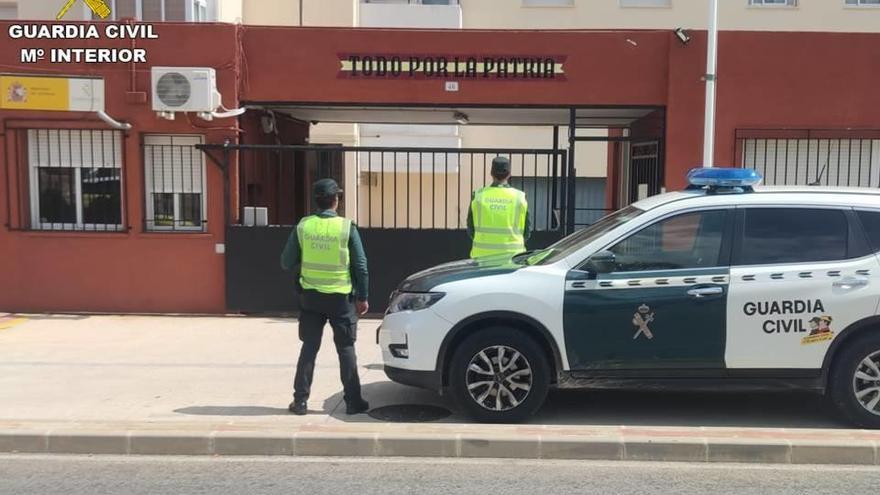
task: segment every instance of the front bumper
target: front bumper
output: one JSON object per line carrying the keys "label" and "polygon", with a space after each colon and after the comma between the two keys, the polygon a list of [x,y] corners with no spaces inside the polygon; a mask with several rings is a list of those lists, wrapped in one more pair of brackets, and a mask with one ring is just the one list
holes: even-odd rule
{"label": "front bumper", "polygon": [[384,370],[389,379],[397,383],[410,386],[437,391],[440,391],[442,387],[442,377],[440,371],[417,371],[398,368],[385,365]]}
{"label": "front bumper", "polygon": [[377,332],[377,340],[381,350],[384,365],[390,367],[403,370],[426,372],[433,372],[437,370],[438,356],[443,341],[453,325],[442,318],[430,308],[417,311],[406,311],[386,315]]}

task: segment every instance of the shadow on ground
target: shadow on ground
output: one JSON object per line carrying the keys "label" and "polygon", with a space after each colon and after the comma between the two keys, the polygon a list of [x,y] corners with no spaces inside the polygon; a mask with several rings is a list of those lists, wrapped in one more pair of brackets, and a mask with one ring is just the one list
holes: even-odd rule
{"label": "shadow on ground", "polygon": [[[792,428],[848,428],[847,424],[837,419],[833,410],[822,396],[802,392],[730,393],[639,391],[587,391],[555,390],[550,392],[544,407],[526,423],[542,425],[574,425],[682,426]],[[449,395],[440,396],[433,392],[384,381],[363,385],[363,394],[373,408],[392,405],[414,405],[439,406],[453,411],[452,415],[436,422],[465,424],[472,422],[459,411]],[[345,415],[341,391],[325,400],[324,409],[332,412],[333,417],[342,421],[358,423],[377,421],[366,415]]]}
{"label": "shadow on ground", "polygon": [[778,428],[848,428],[847,424],[837,419],[833,410],[822,396],[803,392],[765,392],[734,393],[638,391],[569,391],[558,390],[551,392],[545,405],[535,416],[531,422],[537,424],[572,425],[592,424],[605,425],[661,426],[755,427]]}
{"label": "shadow on ground", "polygon": [[[449,397],[442,397],[431,391],[401,385],[388,381],[381,381],[362,385],[362,395],[370,403],[371,409],[394,405],[416,405],[437,406],[449,409],[454,409]],[[342,392],[340,391],[325,400],[323,409],[333,411],[331,415],[335,418],[346,422],[359,423],[374,423],[378,421],[365,414],[351,415],[345,414],[345,405]],[[467,422],[460,416],[453,421],[445,420],[437,422]]]}

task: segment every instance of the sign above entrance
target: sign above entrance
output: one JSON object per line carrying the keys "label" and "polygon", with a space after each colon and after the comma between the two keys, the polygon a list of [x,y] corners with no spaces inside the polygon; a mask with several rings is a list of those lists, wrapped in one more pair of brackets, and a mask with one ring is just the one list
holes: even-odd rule
{"label": "sign above entrance", "polygon": [[339,78],[386,79],[458,79],[524,81],[565,81],[564,65],[565,57],[536,55],[493,56],[483,55],[428,55],[424,56],[383,54],[339,54],[340,65]]}
{"label": "sign above entrance", "polygon": [[104,82],[102,78],[77,78],[53,76],[39,76],[0,74],[0,109],[9,110],[83,111],[104,111]]}

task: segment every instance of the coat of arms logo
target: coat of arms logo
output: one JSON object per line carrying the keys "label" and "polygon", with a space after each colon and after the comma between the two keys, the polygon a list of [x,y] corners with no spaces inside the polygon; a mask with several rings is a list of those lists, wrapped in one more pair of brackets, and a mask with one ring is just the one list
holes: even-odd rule
{"label": "coat of arms logo", "polygon": [[649,306],[642,304],[637,309],[636,313],[633,315],[632,324],[637,327],[637,330],[633,337],[633,340],[637,339],[640,335],[644,335],[649,340],[653,339],[653,334],[648,325],[654,321],[654,312],[652,312]]}
{"label": "coat of arms logo", "polygon": [[8,89],[7,94],[7,101],[15,103],[23,103],[27,101],[27,88],[17,81],[12,83]]}
{"label": "coat of arms logo", "polygon": [[[102,19],[106,19],[110,15],[111,11],[110,7],[108,4],[108,0],[84,0],[84,2],[94,14]],[[66,1],[56,16],[56,20],[61,20],[73,6],[76,2],[76,0],[66,0]]]}

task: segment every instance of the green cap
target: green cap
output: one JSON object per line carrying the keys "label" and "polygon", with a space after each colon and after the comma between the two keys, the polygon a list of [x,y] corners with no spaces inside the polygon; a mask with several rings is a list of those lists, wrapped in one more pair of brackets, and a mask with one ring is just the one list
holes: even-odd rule
{"label": "green cap", "polygon": [[333,179],[329,178],[323,178],[325,179],[320,179],[313,184],[313,195],[316,197],[325,197],[340,195],[343,191]]}
{"label": "green cap", "polygon": [[511,174],[511,166],[510,162],[508,158],[499,156],[493,159],[491,167],[491,173],[494,175],[506,176]]}

